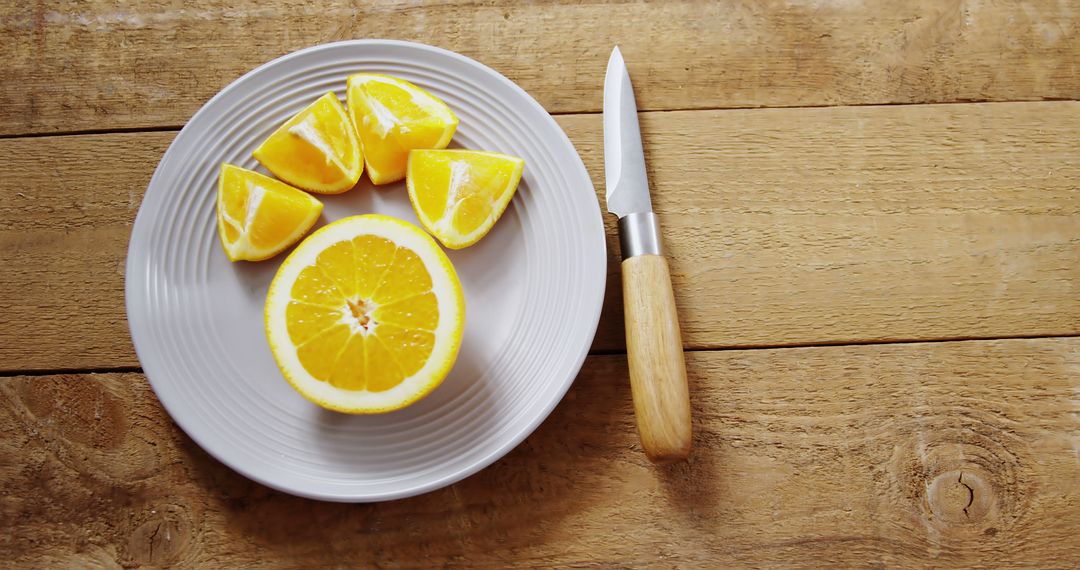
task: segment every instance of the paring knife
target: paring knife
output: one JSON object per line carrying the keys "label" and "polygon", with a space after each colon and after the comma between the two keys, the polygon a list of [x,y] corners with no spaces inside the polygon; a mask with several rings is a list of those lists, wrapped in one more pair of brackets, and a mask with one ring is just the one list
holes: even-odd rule
{"label": "paring knife", "polygon": [[607,211],[618,216],[626,336],[631,386],[639,435],[646,454],[655,463],[668,463],[684,459],[690,454],[692,433],[688,388],[680,332],[668,266],[662,250],[658,221],[652,209],[635,99],[628,71],[617,46],[611,54],[605,77],[603,115]]}

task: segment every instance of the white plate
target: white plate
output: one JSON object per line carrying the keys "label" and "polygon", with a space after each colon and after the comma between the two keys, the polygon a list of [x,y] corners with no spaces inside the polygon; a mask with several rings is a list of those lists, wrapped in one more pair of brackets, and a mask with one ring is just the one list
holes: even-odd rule
{"label": "white plate", "polygon": [[[325,500],[365,502],[406,497],[451,484],[494,462],[527,437],[559,402],[580,369],[595,333],[604,294],[606,250],[600,211],[591,181],[574,147],[551,116],[523,90],[493,70],[459,54],[424,45],[396,41],[364,40],[326,44],[289,54],[253,70],[224,89],[196,113],[167,150],[150,183],[134,225],[126,266],[126,309],[137,354],[156,394],[178,425],[213,456],[252,479],[282,491]],[[475,246],[449,254],[464,285],[467,313],[462,349],[452,373],[434,393],[406,410],[378,416],[350,416],[322,410],[292,391],[276,367],[265,338],[262,315],[265,294],[283,255],[262,263],[228,262],[217,239],[214,204],[218,168],[223,161],[256,169],[250,152],[287,118],[330,89],[343,99],[346,75],[361,71],[391,74],[412,81],[446,101],[461,121],[452,146],[503,152],[524,157],[526,166],[516,197],[490,234]],[[374,189],[365,176],[358,187],[340,196],[320,197],[326,205],[322,224],[353,214],[376,212],[417,223],[402,183]]]}

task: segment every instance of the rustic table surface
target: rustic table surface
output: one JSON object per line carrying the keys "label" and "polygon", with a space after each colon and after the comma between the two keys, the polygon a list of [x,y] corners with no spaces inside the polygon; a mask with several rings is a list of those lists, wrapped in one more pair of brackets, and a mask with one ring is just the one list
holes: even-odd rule
{"label": "rustic table surface", "polygon": [[[1069,0],[985,1],[804,0],[636,3],[578,2],[364,2],[156,0],[142,2],[54,0],[3,3],[0,20],[0,559],[19,567],[207,566],[346,566],[1005,566],[1078,567],[1080,560],[1080,102],[1080,3]],[[610,263],[607,304],[591,354],[568,396],[534,435],[496,464],[457,485],[416,498],[373,505],[328,504],[295,498],[252,483],[206,455],[169,420],[142,375],[124,318],[124,261],[131,226],[150,176],[176,132],[205,101],[240,74],[279,55],[320,42],[386,36],[434,44],[469,55],[512,78],[557,116],[602,192],[601,84],[608,53],[619,43],[635,78],[654,200],[668,243],[693,399],[696,452],[689,463],[658,469],[647,462],[636,439],[628,384],[614,225],[607,219]]]}

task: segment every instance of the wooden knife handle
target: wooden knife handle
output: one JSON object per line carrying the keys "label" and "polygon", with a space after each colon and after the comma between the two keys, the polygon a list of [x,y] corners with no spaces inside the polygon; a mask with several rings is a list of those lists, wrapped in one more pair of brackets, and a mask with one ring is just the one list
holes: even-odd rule
{"label": "wooden knife handle", "polygon": [[627,258],[621,263],[624,300],[625,323],[630,379],[639,435],[648,458],[654,462],[664,464],[686,459],[690,453],[692,436],[688,386],[680,331],[667,261],[662,255],[646,254]]}

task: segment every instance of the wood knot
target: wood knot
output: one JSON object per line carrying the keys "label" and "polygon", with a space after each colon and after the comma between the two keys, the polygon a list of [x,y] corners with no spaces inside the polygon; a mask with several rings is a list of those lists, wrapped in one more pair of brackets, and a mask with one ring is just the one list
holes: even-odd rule
{"label": "wood knot", "polygon": [[[941,418],[924,416],[920,421],[918,435],[895,447],[888,465],[890,484],[886,490],[891,500],[909,504],[914,512],[924,520],[934,540],[951,533],[972,537],[990,537],[1014,524],[1026,512],[1032,484],[1026,464],[1026,449],[1005,436],[994,417],[986,417],[986,421],[965,420],[965,427],[951,428],[956,416]],[[941,425],[933,430],[923,429],[925,425]]]}
{"label": "wood knot", "polygon": [[36,381],[20,384],[18,396],[27,411],[35,417],[39,425],[46,426],[58,439],[75,443],[99,450],[110,450],[118,448],[124,441],[128,427],[124,403],[112,393],[105,382],[81,379],[70,379],[63,382]]}
{"label": "wood knot", "polygon": [[145,519],[134,530],[129,538],[128,547],[130,557],[141,565],[167,566],[182,561],[189,548],[193,526],[185,510],[175,505],[157,506],[145,513]]}
{"label": "wood knot", "polygon": [[930,510],[937,519],[953,524],[975,523],[984,518],[994,505],[995,498],[993,489],[977,471],[950,470],[937,475],[927,487],[926,499]]}

